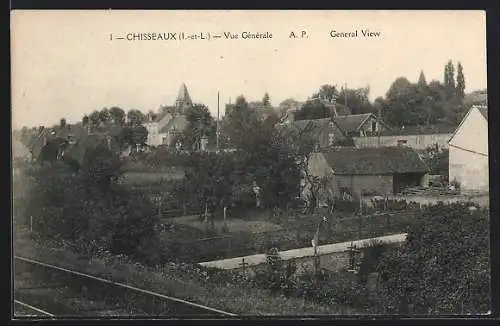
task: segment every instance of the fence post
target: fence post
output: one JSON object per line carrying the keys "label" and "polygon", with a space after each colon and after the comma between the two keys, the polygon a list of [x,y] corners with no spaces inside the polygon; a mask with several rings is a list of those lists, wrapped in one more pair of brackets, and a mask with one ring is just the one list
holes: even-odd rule
{"label": "fence post", "polygon": [[362,219],[363,217],[360,213],[359,217],[358,232],[358,238],[361,239],[362,235]]}

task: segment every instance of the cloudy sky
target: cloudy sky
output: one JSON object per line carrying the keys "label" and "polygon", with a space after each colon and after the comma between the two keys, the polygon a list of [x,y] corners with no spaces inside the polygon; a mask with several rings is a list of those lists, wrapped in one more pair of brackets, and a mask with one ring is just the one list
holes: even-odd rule
{"label": "cloudy sky", "polygon": [[[392,82],[401,75],[415,82],[422,68],[428,81],[435,79],[442,80],[444,65],[449,59],[463,62],[467,91],[486,88],[486,55],[485,14],[478,11],[268,11],[13,11],[11,24],[13,127],[54,124],[63,117],[72,122],[79,121],[84,114],[105,107],[118,106],[126,110],[137,108],[145,112],[158,109],[161,104],[173,104],[181,83],[185,82],[194,101],[206,104],[215,115],[217,111],[217,92],[220,91],[221,115],[225,103],[243,93],[249,101],[260,100],[266,91],[275,105],[287,98],[306,99],[321,85],[328,83],[353,87],[370,86],[372,99],[385,93]],[[125,36],[130,33],[181,33],[239,34],[239,39],[233,40],[138,41],[116,40],[117,36]],[[272,33],[272,39],[251,40],[240,38],[243,32]],[[342,32],[358,31],[358,38],[331,38],[331,30]],[[362,38],[362,29],[381,33],[380,37]],[[289,39],[290,31],[299,35],[301,30],[307,31],[308,38]]]}

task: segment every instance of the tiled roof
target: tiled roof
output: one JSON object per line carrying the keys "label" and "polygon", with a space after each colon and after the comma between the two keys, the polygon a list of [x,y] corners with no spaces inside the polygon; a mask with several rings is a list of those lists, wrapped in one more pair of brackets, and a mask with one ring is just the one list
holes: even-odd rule
{"label": "tiled roof", "polygon": [[160,133],[166,133],[173,130],[174,129],[178,131],[182,131],[187,127],[188,123],[187,119],[184,115],[180,115],[178,114],[173,117],[159,132]]}
{"label": "tiled roof", "polygon": [[[297,120],[293,122],[293,126],[294,126],[300,130],[303,130],[310,127],[312,132],[319,132],[323,129],[322,128],[327,126],[332,120],[329,118],[321,118],[323,119],[303,120]],[[336,138],[343,137],[344,135],[341,129],[336,125],[334,125],[334,130],[335,136]]]}
{"label": "tiled roof", "polygon": [[324,151],[323,153],[327,161],[332,168],[335,174],[346,175],[386,175],[408,173],[424,173],[428,171],[426,166],[414,149],[405,147],[359,148],[340,147]]}
{"label": "tiled roof", "polygon": [[440,123],[442,124],[436,124],[425,126],[414,126],[406,127],[403,129],[382,131],[380,135],[387,136],[407,135],[430,134],[450,134],[454,132],[457,126],[450,124]]}
{"label": "tiled roof", "polygon": [[371,113],[365,113],[367,114],[349,115],[341,115],[334,117],[334,120],[338,126],[344,130],[344,132],[348,133],[352,132],[357,131],[360,126],[368,117],[372,115]]}

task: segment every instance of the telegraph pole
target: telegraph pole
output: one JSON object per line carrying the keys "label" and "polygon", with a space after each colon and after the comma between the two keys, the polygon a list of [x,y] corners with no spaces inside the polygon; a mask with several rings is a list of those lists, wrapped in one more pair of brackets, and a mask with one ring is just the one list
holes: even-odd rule
{"label": "telegraph pole", "polygon": [[217,113],[216,130],[216,151],[218,154],[219,150],[219,101],[220,95],[219,97],[219,92],[218,90],[217,99]]}

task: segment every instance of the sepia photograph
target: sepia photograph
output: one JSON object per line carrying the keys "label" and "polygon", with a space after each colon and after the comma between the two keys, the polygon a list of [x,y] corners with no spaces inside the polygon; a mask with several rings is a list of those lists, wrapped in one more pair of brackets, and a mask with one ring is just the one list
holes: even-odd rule
{"label": "sepia photograph", "polygon": [[487,74],[486,63],[486,13],[479,10],[385,10],[109,10],[11,10],[11,34],[12,292],[12,319],[24,320],[88,318],[217,319],[258,317],[421,316],[474,316],[491,314],[491,297]]}

